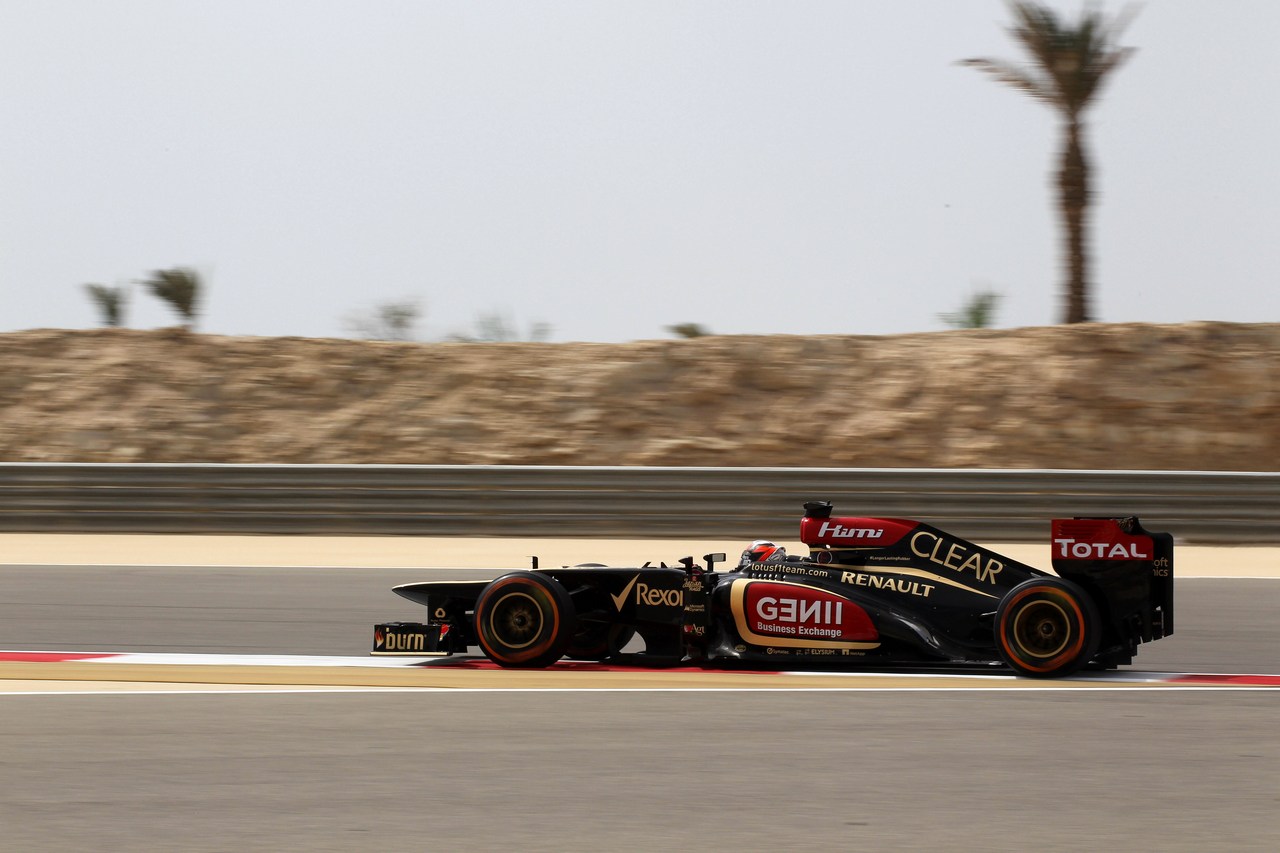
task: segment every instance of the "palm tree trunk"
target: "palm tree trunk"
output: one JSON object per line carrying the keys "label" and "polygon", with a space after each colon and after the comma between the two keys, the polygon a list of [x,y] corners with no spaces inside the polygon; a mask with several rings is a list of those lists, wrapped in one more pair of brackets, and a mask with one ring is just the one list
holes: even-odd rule
{"label": "palm tree trunk", "polygon": [[1083,128],[1077,116],[1067,118],[1066,138],[1059,177],[1059,194],[1066,244],[1066,269],[1067,279],[1064,291],[1064,323],[1088,322],[1092,319],[1089,307],[1089,287],[1087,265],[1087,210],[1090,196],[1088,169],[1082,143]]}

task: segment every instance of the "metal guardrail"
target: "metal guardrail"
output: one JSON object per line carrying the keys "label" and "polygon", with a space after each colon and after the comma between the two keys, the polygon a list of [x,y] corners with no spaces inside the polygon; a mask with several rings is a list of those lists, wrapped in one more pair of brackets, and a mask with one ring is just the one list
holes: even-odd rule
{"label": "metal guardrail", "polygon": [[795,538],[804,500],[833,500],[837,514],[919,518],[971,539],[1040,541],[1047,536],[1050,518],[1080,515],[1138,515],[1149,529],[1168,530],[1184,541],[1214,543],[1280,543],[1280,473],[928,469],[811,469],[638,467],[99,464],[0,463],[0,532],[86,532],[636,537]]}

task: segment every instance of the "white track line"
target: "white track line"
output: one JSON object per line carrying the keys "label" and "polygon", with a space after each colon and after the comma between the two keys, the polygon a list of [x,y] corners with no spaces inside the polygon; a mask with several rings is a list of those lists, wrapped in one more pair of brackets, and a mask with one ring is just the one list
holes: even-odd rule
{"label": "white track line", "polygon": [[706,693],[1003,693],[1013,695],[1032,693],[1071,693],[1078,696],[1122,692],[1126,693],[1163,694],[1169,692],[1239,692],[1268,693],[1280,697],[1280,691],[1230,685],[1170,686],[1155,689],[1133,685],[1116,684],[1099,689],[1083,689],[1065,686],[1040,686],[1011,689],[1004,687],[835,687],[827,688],[799,687],[760,688],[756,687],[701,687],[697,688],[659,687],[631,688],[522,688],[354,687],[277,688],[255,689],[231,685],[226,689],[187,689],[81,690],[0,692],[0,699],[11,696],[112,696],[302,694],[311,693],[399,693],[445,695],[457,694],[524,693],[564,694],[586,693],[655,694]]}
{"label": "white track line", "polygon": [[[1051,692],[1171,690],[1184,691],[1246,691],[1280,693],[1274,684],[1211,683],[1180,683],[1181,679],[1199,676],[1229,678],[1244,675],[1138,671],[1087,673],[1055,683],[1029,684],[1008,672],[871,672],[770,670],[761,674],[777,676],[769,686],[608,687],[604,686],[564,687],[475,687],[319,685],[225,685],[192,687],[160,682],[132,682],[109,689],[69,687],[52,690],[3,690],[4,681],[0,679],[0,695],[14,696],[159,694],[164,695],[193,695],[266,693],[281,694],[304,693],[551,693],[802,692],[902,693],[907,692]],[[22,662],[23,656],[68,655],[67,663],[101,664],[101,677],[91,681],[110,681],[111,664],[235,667],[247,666],[296,668],[303,671],[312,667],[386,668],[410,669],[441,658],[388,658],[335,656],[85,652],[52,652],[0,650],[0,662]],[[879,680],[919,680],[920,686],[841,685],[835,682],[829,687],[786,686],[786,676],[825,677],[837,682],[850,677],[872,682]],[[928,679],[961,680],[971,682],[970,686],[927,684]],[[437,669],[441,674],[452,669],[448,664]],[[736,670],[707,670],[711,674]],[[33,660],[42,663],[57,663],[61,661]],[[437,668],[420,667],[425,673]],[[1269,680],[1280,676],[1262,675]]]}

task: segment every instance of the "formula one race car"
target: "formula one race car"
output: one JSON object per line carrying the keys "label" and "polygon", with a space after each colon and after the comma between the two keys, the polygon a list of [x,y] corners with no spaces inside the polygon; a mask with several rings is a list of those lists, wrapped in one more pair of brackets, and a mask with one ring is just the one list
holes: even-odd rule
{"label": "formula one race car", "polygon": [[[706,554],[703,566],[686,556],[677,567],[610,568],[595,564],[550,568],[508,572],[490,581],[422,582],[395,587],[395,593],[427,607],[428,620],[376,625],[373,655],[450,655],[476,646],[502,667],[546,667],[561,659],[669,664],[863,667],[872,664],[1002,662],[1024,676],[1065,676],[1087,665],[1107,668],[1131,662],[1139,644],[1167,636],[1173,632],[1173,537],[1144,530],[1136,517],[1059,519],[1052,522],[1052,563],[1056,577],[915,520],[833,516],[829,501],[806,502],[799,535],[810,555],[798,558],[767,542],[746,551],[735,569],[716,571],[725,554]],[[638,635],[644,650],[624,654],[624,650]]]}

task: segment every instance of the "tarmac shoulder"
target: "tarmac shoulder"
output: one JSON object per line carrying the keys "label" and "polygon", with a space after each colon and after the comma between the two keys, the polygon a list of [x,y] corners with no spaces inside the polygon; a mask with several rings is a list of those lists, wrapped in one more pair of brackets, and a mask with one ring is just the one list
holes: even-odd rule
{"label": "tarmac shoulder", "polygon": [[[544,567],[592,562],[631,567],[645,563],[675,565],[681,557],[725,552],[733,562],[747,543],[743,540],[651,539],[542,539],[443,537],[263,536],[209,535],[55,534],[0,533],[0,565],[206,566],[380,568],[486,568],[515,569],[529,566],[534,555]],[[1280,578],[1280,546],[1210,546],[1180,545],[1175,548],[1176,577]],[[1051,569],[1048,544],[1026,543],[980,543],[998,553],[1043,570]],[[804,553],[805,547],[798,542],[780,541],[791,553]]]}

